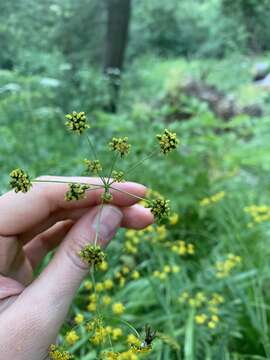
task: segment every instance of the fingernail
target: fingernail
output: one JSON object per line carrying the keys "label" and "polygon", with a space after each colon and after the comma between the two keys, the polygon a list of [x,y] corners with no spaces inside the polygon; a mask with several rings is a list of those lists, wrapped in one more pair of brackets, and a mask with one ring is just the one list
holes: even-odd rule
{"label": "fingernail", "polygon": [[98,210],[97,214],[94,221],[93,225],[95,229],[98,233],[98,241],[101,246],[106,246],[115,234],[117,230],[121,223],[123,216],[122,212],[116,207],[109,205],[103,205],[101,212]]}

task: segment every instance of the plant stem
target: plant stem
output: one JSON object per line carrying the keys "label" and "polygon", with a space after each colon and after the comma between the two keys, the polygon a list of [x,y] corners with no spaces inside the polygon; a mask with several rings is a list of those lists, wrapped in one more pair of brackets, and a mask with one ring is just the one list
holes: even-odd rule
{"label": "plant stem", "polygon": [[133,194],[126,191],[120,190],[116,188],[111,186],[110,188],[121,193],[123,193],[137,199],[148,202],[150,202],[146,199]]}
{"label": "plant stem", "polygon": [[[96,161],[97,160],[98,160],[97,154],[90,138],[88,134],[86,133],[87,140],[93,155]],[[99,177],[104,184],[105,185],[106,183],[103,176],[99,175]]]}
{"label": "plant stem", "polygon": [[[82,185],[89,185],[98,188],[102,188],[105,186],[91,183],[84,183],[77,181],[69,181],[53,180],[41,180],[35,179],[37,180],[32,180],[33,183],[52,183],[69,184],[78,184],[78,183]],[[89,190],[91,190],[90,188]]]}
{"label": "plant stem", "polygon": [[145,161],[149,159],[155,155],[157,154],[156,150],[154,151],[153,152],[149,154],[141,160],[132,166],[130,166],[132,167],[128,169],[125,174],[127,174],[125,175],[129,174],[139,166]]}
{"label": "plant stem", "polygon": [[109,174],[108,178],[107,185],[109,185],[109,183],[112,173],[114,169],[114,167],[117,161],[119,155],[120,154],[116,153],[112,162],[111,168]]}

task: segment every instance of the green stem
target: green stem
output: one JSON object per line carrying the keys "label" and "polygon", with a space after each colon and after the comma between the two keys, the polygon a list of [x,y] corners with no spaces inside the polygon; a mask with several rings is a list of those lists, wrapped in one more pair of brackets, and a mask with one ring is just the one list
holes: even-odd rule
{"label": "green stem", "polygon": [[121,193],[128,195],[139,200],[145,201],[148,202],[150,202],[146,199],[133,194],[126,191],[121,190],[111,186],[110,188]]}
{"label": "green stem", "polygon": [[[87,140],[93,155],[96,161],[97,160],[98,160],[97,154],[90,138],[88,134],[86,134]],[[99,175],[99,177],[105,186],[106,183],[105,180],[103,176]]]}
{"label": "green stem", "polygon": [[111,168],[109,174],[108,178],[107,185],[109,185],[109,183],[112,173],[114,169],[114,167],[117,161],[119,155],[120,154],[116,153],[112,162]]}
{"label": "green stem", "polygon": [[82,185],[89,185],[98,188],[102,188],[105,186],[91,183],[85,183],[77,181],[69,181],[53,180],[41,180],[35,179],[37,180],[32,180],[32,183],[52,183],[69,184],[78,184],[78,183]]}
{"label": "green stem", "polygon": [[128,169],[125,174],[127,174],[125,175],[129,174],[139,166],[145,161],[149,159],[155,155],[157,154],[156,150],[154,151],[146,156],[146,157],[141,160],[132,166],[130,166],[132,167]]}
{"label": "green stem", "polygon": [[98,245],[97,244],[99,234],[100,224],[102,210],[104,205],[104,201],[102,200],[98,213],[97,226],[95,236],[94,246]]}

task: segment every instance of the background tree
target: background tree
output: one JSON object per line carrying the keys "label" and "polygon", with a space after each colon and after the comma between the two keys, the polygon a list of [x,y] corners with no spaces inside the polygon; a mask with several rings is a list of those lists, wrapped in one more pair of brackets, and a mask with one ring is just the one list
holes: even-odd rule
{"label": "background tree", "polygon": [[131,0],[107,0],[107,31],[105,47],[105,55],[104,68],[109,80],[109,85],[111,92],[110,101],[108,105],[108,110],[115,113],[117,109],[117,103],[119,92],[121,76],[121,72],[123,68],[124,59],[128,38],[128,32],[131,13]]}

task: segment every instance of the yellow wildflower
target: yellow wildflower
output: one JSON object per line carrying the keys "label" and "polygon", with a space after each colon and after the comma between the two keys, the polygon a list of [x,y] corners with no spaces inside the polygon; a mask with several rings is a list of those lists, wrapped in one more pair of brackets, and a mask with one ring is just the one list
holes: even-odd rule
{"label": "yellow wildflower", "polygon": [[177,224],[179,219],[179,215],[176,213],[172,214],[169,218],[169,221],[171,225],[175,225]]}
{"label": "yellow wildflower", "polygon": [[105,280],[103,284],[104,284],[104,288],[107,290],[111,290],[113,288],[114,284],[112,280],[110,279],[106,279],[108,280]]}
{"label": "yellow wildflower", "polygon": [[65,335],[65,339],[66,341],[69,345],[73,345],[78,341],[79,337],[77,333],[75,332],[77,331],[72,330],[70,331]]}
{"label": "yellow wildflower", "polygon": [[109,305],[112,301],[111,297],[107,295],[105,295],[104,297],[103,295],[102,301],[104,305]]}
{"label": "yellow wildflower", "polygon": [[79,313],[75,316],[74,320],[77,325],[79,325],[83,323],[84,322],[84,318],[83,314]]}
{"label": "yellow wildflower", "polygon": [[140,274],[139,271],[136,270],[132,272],[131,277],[132,279],[136,280],[140,278]]}
{"label": "yellow wildflower", "polygon": [[120,337],[123,335],[122,329],[120,328],[114,328],[112,331],[112,339],[115,341]]}
{"label": "yellow wildflower", "polygon": [[195,320],[197,324],[201,325],[205,323],[207,319],[207,315],[203,313],[201,314],[199,314],[195,316]]}
{"label": "yellow wildflower", "polygon": [[99,266],[99,269],[102,271],[107,271],[108,267],[108,265],[107,261],[103,260]]}
{"label": "yellow wildflower", "polygon": [[112,309],[113,313],[117,315],[119,315],[123,314],[125,309],[124,305],[120,302],[113,304]]}

